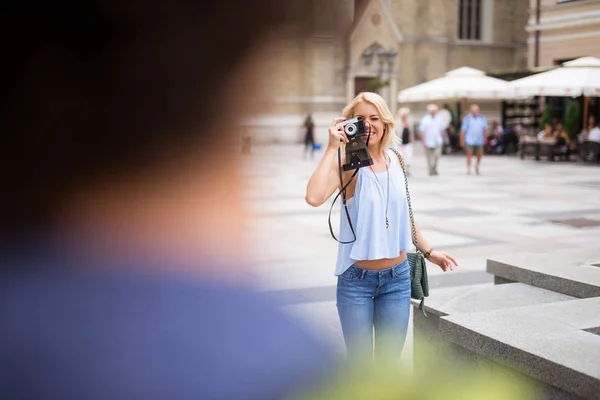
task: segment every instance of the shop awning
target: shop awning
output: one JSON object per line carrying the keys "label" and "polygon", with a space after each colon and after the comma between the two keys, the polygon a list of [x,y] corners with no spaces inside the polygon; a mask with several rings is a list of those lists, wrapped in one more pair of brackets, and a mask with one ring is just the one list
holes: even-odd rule
{"label": "shop awning", "polygon": [[509,82],[488,76],[483,71],[468,67],[463,67],[447,72],[444,76],[412,87],[401,91],[398,96],[398,101],[403,102],[413,102],[433,100],[466,99],[484,100],[487,99],[496,99],[500,100],[514,97],[513,92],[509,86]]}
{"label": "shop awning", "polygon": [[576,97],[583,95],[587,96],[600,97],[600,59],[593,57],[584,57],[563,63],[561,67],[527,77],[515,80],[509,83],[515,97],[551,96]]}

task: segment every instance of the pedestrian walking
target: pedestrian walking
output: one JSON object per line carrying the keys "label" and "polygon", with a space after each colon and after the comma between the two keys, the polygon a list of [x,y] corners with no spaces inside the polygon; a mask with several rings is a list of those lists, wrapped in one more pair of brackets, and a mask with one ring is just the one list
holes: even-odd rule
{"label": "pedestrian walking", "polygon": [[303,158],[306,159],[307,155],[310,150],[311,153],[311,159],[314,158],[314,154],[316,149],[315,147],[314,134],[314,123],[311,114],[309,113],[306,118],[304,122],[305,131],[304,142],[305,147],[304,148]]}
{"label": "pedestrian walking", "polygon": [[470,113],[466,116],[463,119],[461,127],[461,147],[466,148],[467,174],[471,174],[471,169],[472,157],[475,152],[476,156],[476,163],[475,168],[476,174],[480,175],[480,169],[479,169],[484,149],[484,144],[487,138],[488,130],[488,126],[487,119],[480,113],[480,109],[477,104],[473,104],[470,109]]}
{"label": "pedestrian walking", "polygon": [[446,124],[438,114],[438,107],[434,103],[427,106],[428,114],[421,119],[419,126],[419,131],[422,143],[425,149],[429,171],[429,175],[438,175],[438,162],[441,155],[443,143],[443,136]]}
{"label": "pedestrian walking", "polygon": [[413,130],[409,121],[410,115],[410,109],[405,107],[404,107],[399,110],[400,120],[399,125],[395,130],[400,133],[398,140],[400,143],[398,147],[403,156],[407,175],[410,176],[411,172],[411,166],[413,155],[413,144],[415,139]]}
{"label": "pedestrian walking", "polygon": [[[411,250],[414,242],[411,230],[410,204],[406,194],[405,179],[398,156],[390,149],[395,133],[393,116],[383,98],[377,94],[362,92],[343,109],[343,117],[334,119],[329,129],[329,144],[319,164],[308,182],[306,193],[306,202],[315,208],[326,202],[332,194],[347,185],[348,214],[341,213],[338,254],[335,272],[338,278],[336,295],[338,312],[349,356],[358,358],[375,356],[377,360],[399,357],[405,340],[410,310],[411,286],[407,252]],[[361,116],[370,128],[368,139],[368,152],[373,161],[371,166],[359,168],[355,180],[350,180],[354,171],[339,172],[338,149],[349,141],[345,133],[342,121]],[[439,266],[444,271],[452,270],[457,265],[452,255],[433,249],[415,223],[414,230],[417,246],[429,261]],[[341,164],[345,163],[345,153],[341,152]]]}

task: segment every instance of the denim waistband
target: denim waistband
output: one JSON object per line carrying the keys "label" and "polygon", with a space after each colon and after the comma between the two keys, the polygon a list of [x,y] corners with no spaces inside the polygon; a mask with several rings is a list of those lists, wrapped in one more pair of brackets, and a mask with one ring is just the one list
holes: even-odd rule
{"label": "denim waistband", "polygon": [[378,270],[373,270],[361,268],[354,265],[350,267],[360,272],[362,277],[366,275],[376,276],[395,275],[399,275],[409,268],[408,262],[408,258],[405,258],[403,261],[395,266],[389,268]]}

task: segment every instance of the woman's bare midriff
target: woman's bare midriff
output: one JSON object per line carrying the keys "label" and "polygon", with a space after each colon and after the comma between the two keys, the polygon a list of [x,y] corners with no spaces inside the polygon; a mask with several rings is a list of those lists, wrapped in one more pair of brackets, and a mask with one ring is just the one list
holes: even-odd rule
{"label": "woman's bare midriff", "polygon": [[394,267],[402,262],[406,259],[406,252],[402,251],[399,256],[399,257],[391,259],[367,260],[361,260],[354,263],[354,266],[365,269],[372,270],[380,270]]}

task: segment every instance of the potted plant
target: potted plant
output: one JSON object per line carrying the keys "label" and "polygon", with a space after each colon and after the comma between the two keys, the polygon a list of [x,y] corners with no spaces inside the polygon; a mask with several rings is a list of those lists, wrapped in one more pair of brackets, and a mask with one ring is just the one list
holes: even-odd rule
{"label": "potted plant", "polygon": [[547,102],[544,107],[543,113],[541,114],[540,119],[540,130],[544,128],[546,124],[550,124],[552,123],[551,110],[550,106]]}
{"label": "potted plant", "polygon": [[581,128],[581,106],[577,100],[572,99],[568,101],[566,109],[565,116],[565,120],[564,127],[566,131],[571,139],[575,139],[580,132]]}

